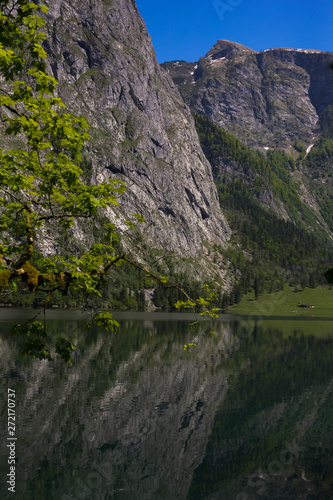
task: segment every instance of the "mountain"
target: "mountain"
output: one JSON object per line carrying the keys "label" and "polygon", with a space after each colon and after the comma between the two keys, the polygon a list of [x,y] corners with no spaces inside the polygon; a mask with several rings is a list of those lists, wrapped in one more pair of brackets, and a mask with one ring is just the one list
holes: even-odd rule
{"label": "mountain", "polygon": [[[59,93],[70,110],[87,118],[91,126],[92,138],[86,150],[88,168],[94,181],[111,176],[124,180],[128,190],[121,200],[122,208],[127,217],[134,213],[140,213],[146,220],[141,229],[147,245],[189,256],[203,254],[204,244],[211,243],[225,246],[231,232],[220,208],[210,166],[203,153],[199,143],[192,116],[171,79],[157,62],[152,43],[134,0],[82,0],[78,1],[56,0],[47,2],[49,12],[46,19],[48,35],[45,46],[50,62],[50,69],[59,83]],[[118,223],[126,232],[126,228],[118,219]],[[109,218],[114,218],[114,214],[108,213]]]}
{"label": "mountain", "polygon": [[[91,138],[84,152],[83,167],[86,181],[95,183],[114,176],[126,183],[127,191],[120,199],[121,211],[105,211],[105,216],[114,222],[123,234],[123,246],[136,252],[135,258],[156,263],[169,262],[157,272],[183,278],[190,273],[192,279],[212,278],[220,289],[219,306],[227,302],[222,292],[233,289],[233,302],[251,287],[271,290],[281,288],[286,280],[308,283],[332,262],[333,212],[331,168],[333,164],[333,74],[330,70],[333,55],[317,51],[296,49],[274,49],[258,52],[234,42],[219,40],[207,54],[196,63],[176,61],[158,65],[152,43],[134,0],[45,0],[50,12],[45,16],[47,37],[44,43],[50,71],[59,82],[58,93],[72,113],[86,117],[91,126]],[[98,229],[85,222],[76,222],[73,238],[54,232],[52,226],[44,232],[41,250],[43,254],[80,251],[93,242]],[[131,305],[135,290],[141,290],[147,285],[124,270],[112,284],[113,303]],[[124,219],[140,213],[145,219],[135,240]],[[171,293],[166,298],[169,308],[176,301]],[[163,300],[155,293],[155,306],[160,307]],[[142,297],[136,297],[136,308]]]}
{"label": "mountain", "polygon": [[[332,54],[313,50],[281,48],[257,52],[240,44],[219,39],[212,49],[197,62],[173,61],[161,65],[166,69],[195,115],[197,129],[204,152],[211,164],[222,208],[230,224],[233,234],[228,256],[233,268],[240,276],[229,299],[236,302],[251,286],[261,291],[281,288],[284,280],[306,285],[323,282],[323,271],[332,264],[333,212],[331,169],[333,165],[333,89]],[[223,298],[221,304],[228,304]]]}
{"label": "mountain", "polygon": [[234,135],[248,145],[257,148],[292,148],[296,141],[302,141],[308,145],[314,143],[320,131],[320,120],[325,109],[333,103],[333,72],[329,70],[333,60],[333,54],[314,50],[282,48],[272,49],[256,52],[242,45],[225,40],[218,40],[211,50],[195,64],[182,61],[167,62],[162,65],[169,73],[178,87],[186,103],[197,113],[205,115],[220,127]]}

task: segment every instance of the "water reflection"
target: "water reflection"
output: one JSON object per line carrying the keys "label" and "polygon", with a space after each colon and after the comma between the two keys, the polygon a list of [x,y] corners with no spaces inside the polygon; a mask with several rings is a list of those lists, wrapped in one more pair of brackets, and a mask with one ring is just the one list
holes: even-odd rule
{"label": "water reflection", "polygon": [[[18,425],[17,498],[26,500],[107,499],[173,500],[283,498],[333,499],[332,426],[333,389],[332,322],[307,322],[288,324],[281,321],[259,324],[252,322],[220,321],[213,325],[206,323],[204,328],[217,330],[216,338],[201,337],[197,348],[186,353],[182,346],[189,341],[189,322],[177,315],[126,315],[118,319],[121,326],[118,334],[105,334],[98,329],[86,334],[82,318],[68,316],[64,322],[56,313],[49,323],[53,335],[67,333],[79,347],[72,369],[61,362],[50,363],[30,360],[20,355],[16,341],[5,334],[10,324],[0,323],[1,373],[2,394],[6,395],[8,386],[16,390]],[[8,472],[5,436],[1,444],[1,467],[2,479]],[[2,421],[6,422],[6,406],[2,411]],[[2,498],[13,498],[8,492]]]}

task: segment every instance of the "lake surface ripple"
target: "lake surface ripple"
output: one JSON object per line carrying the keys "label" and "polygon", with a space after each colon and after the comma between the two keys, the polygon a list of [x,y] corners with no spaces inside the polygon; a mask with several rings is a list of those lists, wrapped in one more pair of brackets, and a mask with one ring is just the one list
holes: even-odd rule
{"label": "lake surface ripple", "polygon": [[[1,498],[29,500],[160,500],[230,500],[285,499],[333,500],[333,321],[245,321],[240,318],[222,318],[214,322],[203,322],[202,326],[207,335],[200,335],[188,353],[182,347],[193,339],[188,315],[145,313],[128,313],[114,314],[121,326],[117,335],[95,329],[87,333],[84,328],[85,316],[69,311],[50,311],[47,322],[53,338],[60,334],[69,336],[78,347],[73,368],[58,360],[51,363],[27,358],[20,355],[19,340],[8,335],[11,323],[27,312],[0,309],[1,387],[2,394],[0,463],[1,467]],[[8,491],[7,389],[16,390],[16,494]]]}

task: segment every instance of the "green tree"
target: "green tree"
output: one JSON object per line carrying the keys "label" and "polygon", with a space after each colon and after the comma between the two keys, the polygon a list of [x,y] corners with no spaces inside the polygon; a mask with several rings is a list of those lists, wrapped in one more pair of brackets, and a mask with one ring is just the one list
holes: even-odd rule
{"label": "green tree", "polygon": [[[42,45],[46,36],[41,29],[45,22],[39,12],[47,13],[47,7],[27,0],[0,0],[0,82],[1,136],[9,139],[0,149],[0,291],[4,294],[16,294],[21,288],[35,295],[43,293],[45,298],[44,311],[53,294],[67,295],[69,291],[75,290],[86,296],[101,297],[101,290],[107,285],[112,268],[126,263],[143,271],[163,286],[167,286],[164,278],[155,275],[143,266],[119,251],[117,246],[118,238],[113,225],[100,216],[107,207],[119,207],[117,197],[126,190],[124,184],[118,180],[110,179],[98,184],[88,184],[83,181],[82,152],[85,143],[89,138],[87,121],[68,112],[62,100],[56,95],[57,81],[47,73],[45,52]],[[95,220],[97,216],[102,223],[103,239],[97,241],[83,253],[72,255],[54,255],[46,258],[38,252],[38,245],[46,226],[52,224],[53,231],[68,231],[80,219]],[[23,345],[23,352],[38,358],[51,360],[53,355],[52,349],[65,360],[71,363],[71,354],[75,347],[67,338],[61,337],[51,347],[45,323],[36,320],[38,315],[25,324],[16,324],[12,332],[24,334],[26,339]],[[110,313],[100,312],[95,314],[88,327],[95,323],[109,331],[114,331],[118,325]],[[144,220],[137,214],[132,214],[140,223]],[[128,226],[134,226],[133,222],[127,221]]]}
{"label": "green tree", "polygon": [[[118,205],[117,196],[126,189],[120,181],[112,179],[97,185],[86,185],[82,180],[83,171],[80,167],[84,142],[89,139],[88,124],[85,119],[68,113],[61,99],[56,96],[57,81],[46,72],[46,54],[42,46],[45,35],[40,29],[44,22],[37,10],[47,12],[47,7],[23,0],[11,1],[5,0],[0,2],[0,69],[2,78],[0,96],[2,132],[11,139],[16,138],[14,149],[9,146],[0,148],[0,207],[1,213],[0,232],[1,236],[0,249],[0,287],[2,291],[15,293],[22,285],[31,292],[44,291],[46,306],[53,292],[60,291],[66,295],[70,287],[98,296],[111,267],[123,260],[123,255],[117,255],[113,246],[99,243],[94,244],[85,254],[66,257],[57,254],[50,258],[37,258],[38,241],[46,224],[56,223],[58,227],[67,229],[74,225],[75,220],[93,218],[105,207]],[[24,352],[43,358],[51,359],[51,353],[47,345],[47,333],[44,325],[36,320],[24,325],[16,325],[14,331],[27,334],[28,338],[24,345]],[[54,348],[62,358],[70,361],[70,354],[74,347],[67,339],[61,337]],[[103,313],[95,315],[94,321],[113,330],[117,325],[110,315]],[[104,232],[111,234],[115,228],[110,224],[104,224]]]}
{"label": "green tree", "polygon": [[262,282],[260,276],[255,276],[253,287],[254,292],[255,296],[255,300],[258,300],[259,296],[259,295],[263,293]]}

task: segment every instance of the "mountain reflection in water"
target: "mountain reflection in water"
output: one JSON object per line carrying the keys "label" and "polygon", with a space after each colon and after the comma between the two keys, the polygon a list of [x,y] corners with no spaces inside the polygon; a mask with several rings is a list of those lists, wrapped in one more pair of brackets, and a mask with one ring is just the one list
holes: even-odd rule
{"label": "mountain reflection in water", "polygon": [[[52,312],[48,324],[53,336],[67,333],[78,347],[72,368],[59,361],[51,363],[28,359],[20,355],[17,340],[7,334],[16,312],[1,310],[1,378],[3,401],[7,402],[7,388],[16,390],[17,454],[16,498],[27,500],[92,499],[187,500],[314,499],[333,499],[333,339],[333,321],[269,321],[259,324],[228,319],[202,325],[208,331],[216,329],[215,337],[201,336],[195,348],[186,353],[182,347],[192,339],[186,315],[148,313],[119,315],[120,329],[117,335],[105,333],[100,330],[85,332],[83,318],[67,311],[65,320],[61,312]],[[8,491],[5,478],[9,471],[6,431],[2,436],[1,461],[2,498],[14,498]],[[7,408],[5,403],[2,410],[3,430],[7,427]]]}

